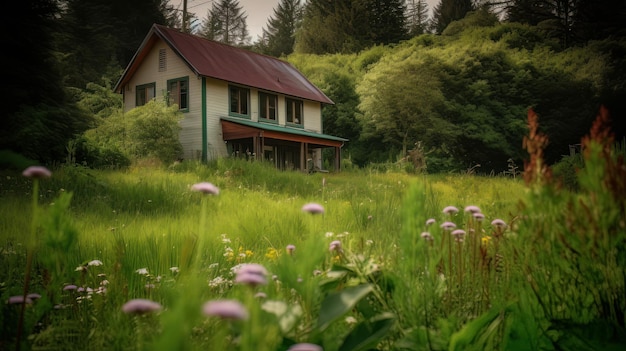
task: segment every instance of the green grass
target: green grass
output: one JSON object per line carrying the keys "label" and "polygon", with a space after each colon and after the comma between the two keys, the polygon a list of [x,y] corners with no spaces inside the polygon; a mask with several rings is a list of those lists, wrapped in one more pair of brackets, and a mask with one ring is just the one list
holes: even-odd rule
{"label": "green grass", "polygon": [[[522,241],[533,237],[510,225],[499,249],[489,246],[485,258],[505,257],[504,272],[491,261],[477,269],[479,260],[467,244],[451,247],[452,256],[448,255],[439,224],[450,219],[441,209],[455,205],[461,212],[452,219],[477,240],[492,235],[491,219],[500,218],[513,225],[524,215],[543,215],[539,209],[526,213],[521,203],[530,203],[528,190],[520,179],[458,175],[414,175],[363,170],[338,173],[305,175],[297,172],[279,172],[264,164],[224,159],[207,164],[183,163],[167,169],[134,167],[126,171],[97,171],[74,166],[56,169],[50,179],[40,180],[38,211],[40,218],[30,292],[39,292],[44,298],[26,307],[24,349],[140,350],[171,349],[285,350],[294,342],[315,342],[326,350],[407,349],[445,349],[462,345],[470,327],[492,343],[512,340],[505,331],[520,327],[511,321],[522,316],[531,321],[549,320],[539,311],[544,299],[536,299],[524,309],[517,308],[520,296],[533,296],[525,277],[534,251]],[[22,294],[28,238],[33,212],[31,204],[32,182],[13,172],[0,176],[0,262],[4,268],[0,276],[0,294],[3,300]],[[203,302],[224,298],[241,300],[250,311],[250,320],[227,322],[201,315]],[[233,267],[243,263],[260,263],[269,270],[268,284],[252,288],[233,283]],[[3,306],[0,349],[15,349],[16,305]],[[162,312],[132,317],[121,312],[122,305],[132,298],[147,298],[163,304]],[[190,191],[191,185],[205,181],[214,183],[221,190],[217,197]],[[479,206],[487,219],[477,228],[462,210],[468,205]],[[300,210],[309,201],[323,205],[326,213],[314,216]],[[61,290],[66,283],[94,289],[92,295]],[[420,234],[428,229],[442,249],[430,249]],[[546,326],[535,326],[533,340],[546,341]],[[476,323],[499,325],[500,339],[480,331],[492,329]],[[328,250],[332,240],[341,240],[343,252]],[[428,218],[437,219],[437,225],[429,229],[423,225]],[[296,246],[293,256],[285,252],[286,245]],[[554,288],[539,276],[536,280],[547,288]],[[94,259],[104,263],[100,266],[86,265]],[[267,296],[260,300],[252,295],[262,291]]]}

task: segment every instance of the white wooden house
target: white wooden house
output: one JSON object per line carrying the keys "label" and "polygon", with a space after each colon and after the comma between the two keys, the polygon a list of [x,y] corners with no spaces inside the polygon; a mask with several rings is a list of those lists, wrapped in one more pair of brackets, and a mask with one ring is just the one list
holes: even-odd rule
{"label": "white wooden house", "polygon": [[207,161],[212,158],[232,156],[252,158],[272,162],[280,169],[299,169],[304,171],[322,167],[322,148],[333,148],[334,169],[340,170],[341,149],[346,139],[323,133],[321,112],[324,105],[334,104],[327,96],[290,64],[279,59],[202,38],[160,25],[154,24],[116,85],[115,91],[123,94],[125,112],[152,99],[164,98],[172,104],[177,104],[184,115],[181,125],[180,139],[184,150],[183,158]]}

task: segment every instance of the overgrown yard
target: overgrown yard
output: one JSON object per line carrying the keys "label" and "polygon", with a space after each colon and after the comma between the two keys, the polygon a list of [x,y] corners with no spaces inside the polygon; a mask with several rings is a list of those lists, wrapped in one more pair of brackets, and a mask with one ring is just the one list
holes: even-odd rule
{"label": "overgrown yard", "polygon": [[315,350],[316,344],[325,350],[610,349],[623,347],[625,299],[624,246],[624,198],[612,196],[611,186],[624,185],[624,179],[613,179],[614,185],[604,185],[610,171],[598,153],[580,177],[582,190],[574,195],[536,177],[526,185],[522,179],[460,175],[415,175],[361,171],[311,175],[277,171],[263,164],[223,158],[210,164],[182,163],[168,169],[136,167],[123,171],[98,171],[72,166],[54,168],[50,178],[36,179],[5,171],[0,180],[0,262],[0,291],[2,302],[0,349],[15,350],[18,336],[23,350],[288,350]]}

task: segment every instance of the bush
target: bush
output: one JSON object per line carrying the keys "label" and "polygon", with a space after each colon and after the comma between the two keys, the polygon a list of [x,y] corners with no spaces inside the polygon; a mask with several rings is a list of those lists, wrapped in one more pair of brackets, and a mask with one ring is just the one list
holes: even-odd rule
{"label": "bush", "polygon": [[579,187],[577,176],[577,170],[584,168],[584,160],[581,154],[576,154],[569,156],[564,156],[561,161],[557,163],[552,167],[553,175],[556,179],[559,179],[564,187],[568,189],[574,191],[578,191]]}

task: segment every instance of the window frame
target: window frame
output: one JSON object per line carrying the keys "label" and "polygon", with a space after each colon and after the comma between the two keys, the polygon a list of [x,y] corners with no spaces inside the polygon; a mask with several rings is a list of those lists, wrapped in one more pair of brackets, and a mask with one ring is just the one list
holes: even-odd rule
{"label": "window frame", "polygon": [[[143,84],[135,86],[135,106],[137,107],[142,106],[146,104],[153,99],[156,98],[156,84],[157,83],[153,82],[151,83]],[[140,91],[143,91],[143,99],[145,99],[146,100],[142,102],[144,103],[140,103]],[[149,90],[146,88],[152,88],[152,98],[147,95]]]}
{"label": "window frame", "polygon": [[[260,91],[258,92],[259,106],[259,120],[274,123],[278,123],[278,95]],[[272,107],[271,104],[267,103],[263,106],[265,101],[268,101],[273,100],[274,104],[273,108]],[[265,116],[272,113],[272,108],[274,113],[273,118]]]}
{"label": "window frame", "polygon": [[[229,116],[240,117],[250,119],[250,89],[235,85],[230,85],[229,83],[228,88],[228,112]],[[233,90],[236,90],[237,94],[237,106],[236,111],[233,111],[233,96]],[[243,111],[242,101],[245,101],[245,107],[246,111]],[[241,99],[241,92],[245,93],[245,99]]]}
{"label": "window frame", "polygon": [[[172,79],[167,80],[167,87],[166,85],[168,100],[168,106],[174,104],[178,104],[179,110],[184,112],[189,111],[189,77],[189,76]],[[171,83],[177,83],[177,90],[174,95],[171,90]],[[186,90],[187,91],[181,92],[181,82],[185,82]],[[183,106],[179,101],[184,100],[185,105]],[[182,94],[186,95],[184,99],[182,99]],[[173,96],[177,96],[177,98],[173,100]]]}
{"label": "window frame", "polygon": [[[303,127],[304,123],[304,104],[303,100],[296,99],[292,98],[287,98],[286,96],[285,101],[285,113],[286,123],[291,126]],[[299,121],[294,121],[297,115],[299,111]],[[296,115],[293,115],[295,110]]]}

